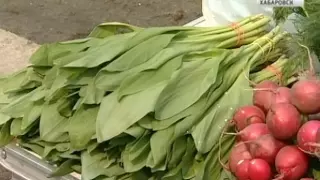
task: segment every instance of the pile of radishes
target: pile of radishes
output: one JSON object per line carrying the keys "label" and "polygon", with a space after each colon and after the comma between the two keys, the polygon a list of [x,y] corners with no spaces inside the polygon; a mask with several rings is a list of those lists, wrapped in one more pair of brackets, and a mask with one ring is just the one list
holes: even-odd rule
{"label": "pile of radishes", "polygon": [[237,142],[231,151],[229,159],[229,170],[236,176],[238,180],[302,180],[312,180],[312,178],[306,178],[309,165],[309,157],[319,157],[320,151],[320,120],[306,120],[307,115],[320,113],[320,80],[300,80],[294,84],[291,88],[278,86],[277,84],[271,81],[264,81],[256,85],[254,89],[253,100],[253,105],[244,106],[237,109],[233,117],[233,121],[238,133],[225,133],[228,134],[233,134],[237,135]]}

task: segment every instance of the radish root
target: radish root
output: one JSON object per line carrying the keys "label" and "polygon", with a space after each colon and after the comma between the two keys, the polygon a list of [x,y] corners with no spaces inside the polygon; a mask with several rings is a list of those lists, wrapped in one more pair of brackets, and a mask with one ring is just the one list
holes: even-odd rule
{"label": "radish root", "polygon": [[[248,76],[245,74],[244,75],[245,79],[249,81],[248,82],[254,86],[255,86],[257,85],[258,84],[250,80]],[[243,70],[244,72],[244,67]]]}
{"label": "radish root", "polygon": [[229,135],[235,135],[235,136],[240,134],[238,133],[231,133],[225,132],[222,134]]}
{"label": "radish root", "polygon": [[222,163],[221,154],[221,148],[223,147],[221,147],[223,135],[224,135],[227,128],[235,122],[232,120],[230,120],[228,124],[225,125],[221,134],[220,133],[219,141],[219,145],[218,156],[218,160],[221,166],[225,169],[229,171],[230,169],[223,161]]}
{"label": "radish root", "polygon": [[283,176],[285,175],[282,174],[278,175],[273,179],[271,180],[281,180],[285,177]]}
{"label": "radish root", "polygon": [[300,46],[306,49],[308,54],[309,61],[310,71],[311,75],[315,75],[315,69],[314,71],[313,61],[310,50],[308,47],[299,43],[298,42],[299,46]]}
{"label": "radish root", "polygon": [[277,92],[275,89],[269,88],[254,88],[251,90],[256,91],[270,91],[274,93],[278,93]]}

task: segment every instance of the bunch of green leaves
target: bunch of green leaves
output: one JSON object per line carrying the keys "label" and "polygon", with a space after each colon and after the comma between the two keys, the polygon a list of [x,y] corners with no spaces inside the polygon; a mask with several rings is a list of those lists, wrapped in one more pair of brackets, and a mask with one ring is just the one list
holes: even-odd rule
{"label": "bunch of green leaves", "polygon": [[[52,176],[61,176],[74,171],[80,173],[83,180],[99,179],[112,180],[158,180],[201,179],[201,180],[233,178],[219,163],[218,151],[224,162],[228,157],[228,153],[235,140],[231,137],[219,138],[225,126],[227,126],[235,108],[252,102],[252,93],[249,82],[250,73],[269,61],[273,61],[281,56],[274,47],[285,35],[277,28],[268,33],[264,32],[269,19],[262,16],[253,16],[239,22],[246,39],[239,45],[239,34],[231,27],[198,28],[194,27],[161,27],[144,29],[121,23],[105,23],[94,29],[88,38],[44,45],[30,58],[31,66],[0,80],[0,145],[3,146],[16,139],[21,146],[38,154],[48,161],[59,166]],[[266,58],[265,52],[269,52],[273,56]]]}
{"label": "bunch of green leaves", "polygon": [[[298,32],[294,35],[296,39],[302,44],[309,47],[319,58],[320,54],[320,10],[319,12],[320,4],[320,0],[305,0],[304,7],[278,7],[274,8],[274,13],[273,17],[278,24],[282,22],[287,19],[290,14],[295,13],[299,15],[296,19],[292,19]],[[299,54],[300,50],[297,48],[296,54]]]}

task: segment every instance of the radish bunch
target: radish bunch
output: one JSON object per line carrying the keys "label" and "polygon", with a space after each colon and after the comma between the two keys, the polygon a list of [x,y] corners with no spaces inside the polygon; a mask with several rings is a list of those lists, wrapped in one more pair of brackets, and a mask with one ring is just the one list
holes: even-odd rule
{"label": "radish bunch", "polygon": [[294,180],[307,179],[312,180],[312,178],[306,177],[309,166],[309,156],[314,157],[320,157],[320,120],[309,120],[304,123],[303,116],[320,113],[320,81],[313,79],[301,80],[297,82],[290,88],[286,87],[282,87],[271,81],[264,81],[256,85],[254,89],[253,100],[253,105],[249,105],[238,108],[234,113],[233,120],[237,133],[224,133],[230,135],[237,135],[237,142],[234,146],[230,154],[229,161],[229,170],[236,176],[238,180]]}

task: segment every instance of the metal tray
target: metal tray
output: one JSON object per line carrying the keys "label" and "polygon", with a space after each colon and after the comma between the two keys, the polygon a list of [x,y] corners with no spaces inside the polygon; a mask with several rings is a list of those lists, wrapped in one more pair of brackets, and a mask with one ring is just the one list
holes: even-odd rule
{"label": "metal tray", "polygon": [[0,149],[0,164],[5,168],[12,172],[12,180],[80,180],[81,176],[79,174],[73,173],[69,175],[63,177],[53,178],[48,178],[48,175],[53,171],[55,167],[44,161],[37,155],[18,146],[14,144],[10,144],[5,147]]}
{"label": "metal tray", "polygon": [[[63,177],[53,178],[48,178],[48,175],[53,171],[55,167],[41,159],[41,157],[33,153],[22,148],[15,144],[11,144],[3,148],[0,148],[0,165],[12,172],[12,180],[81,180],[81,175],[74,173]],[[204,26],[205,20],[203,17],[201,17],[185,25],[186,26]]]}

